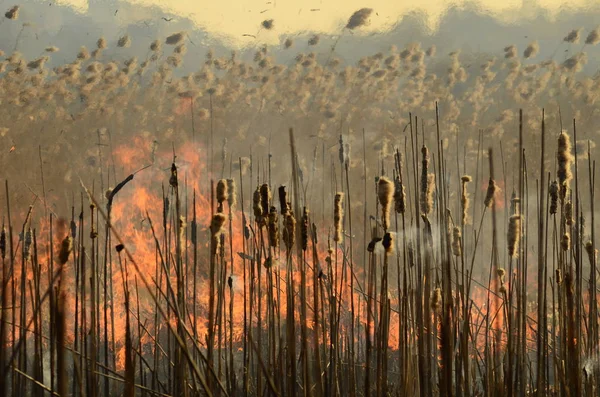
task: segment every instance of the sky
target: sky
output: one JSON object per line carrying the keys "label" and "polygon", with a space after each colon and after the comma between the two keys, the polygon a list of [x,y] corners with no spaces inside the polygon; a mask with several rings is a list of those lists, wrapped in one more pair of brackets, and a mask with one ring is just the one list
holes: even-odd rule
{"label": "sky", "polygon": [[[411,1],[401,0],[302,0],[228,0],[212,1],[190,0],[121,0],[136,6],[143,6],[161,10],[168,14],[188,19],[208,33],[224,38],[239,45],[243,45],[254,39],[250,35],[257,36],[260,41],[267,43],[277,42],[282,34],[294,34],[310,31],[326,34],[339,34],[352,13],[360,8],[367,7],[374,9],[369,25],[355,34],[366,34],[391,30],[403,16],[412,13],[426,15],[423,19],[430,30],[434,32],[441,18],[450,7],[461,8],[475,6],[481,12],[508,24],[521,23],[528,19],[534,19],[543,11],[549,20],[555,18],[567,8],[579,10],[591,7],[595,4],[595,0],[479,0],[466,1],[430,0]],[[59,0],[55,3],[68,6],[84,14],[90,8],[90,2],[101,0]],[[260,28],[260,22],[267,19],[273,19],[275,28],[270,31]],[[145,18],[142,12],[138,17],[129,7],[128,19]]]}

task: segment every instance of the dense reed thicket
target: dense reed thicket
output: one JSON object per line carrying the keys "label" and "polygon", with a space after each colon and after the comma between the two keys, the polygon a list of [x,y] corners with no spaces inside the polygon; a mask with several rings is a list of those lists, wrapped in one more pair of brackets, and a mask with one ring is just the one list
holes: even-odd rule
{"label": "dense reed thicket", "polygon": [[[235,395],[338,396],[420,395],[425,396],[597,395],[600,382],[597,265],[595,237],[595,144],[600,76],[589,77],[579,71],[588,59],[582,50],[560,63],[550,60],[533,63],[540,46],[533,41],[519,58],[516,46],[506,46],[502,59],[481,55],[455,53],[436,61],[435,48],[421,49],[419,43],[364,58],[356,66],[343,66],[332,48],[321,61],[317,52],[299,53],[292,65],[276,64],[267,47],[259,49],[251,62],[209,54],[197,72],[183,77],[177,73],[187,51],[186,33],[180,32],[148,44],[148,58],[121,60],[132,42],[128,35],[111,44],[100,38],[91,54],[84,46],[72,62],[50,69],[45,66],[58,47],[49,47],[39,59],[27,60],[16,51],[0,60],[0,162],[4,180],[1,207],[0,395],[149,396]],[[360,28],[372,12],[365,8],[352,15],[345,29]],[[580,29],[564,36],[566,47],[580,42]],[[584,40],[591,48],[600,40],[596,29]],[[6,12],[7,23],[18,21],[18,8]],[[306,44],[309,49],[319,46],[317,35]],[[272,30],[275,21],[267,20],[261,26]],[[294,43],[288,38],[284,46],[289,52]]]}

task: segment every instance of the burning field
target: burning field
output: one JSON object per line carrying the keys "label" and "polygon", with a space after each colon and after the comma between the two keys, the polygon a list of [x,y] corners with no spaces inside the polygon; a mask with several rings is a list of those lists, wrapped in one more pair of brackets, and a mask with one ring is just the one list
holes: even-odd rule
{"label": "burning field", "polygon": [[[362,57],[355,65],[344,61],[334,47],[320,46],[321,36],[311,34],[302,44],[287,36],[279,47],[260,45],[253,52],[218,54],[209,49],[200,65],[185,64],[188,52],[199,50],[184,31],[140,43],[126,34],[113,41],[100,37],[71,55],[49,45],[41,55],[28,59],[15,48],[0,48],[0,167],[2,171],[1,216],[0,396],[408,396],[594,396],[599,394],[600,368],[595,202],[596,138],[600,130],[600,74],[590,75],[585,69],[600,40],[599,28],[567,31],[556,49],[571,51],[560,61],[556,55],[541,60],[539,44],[533,37],[523,49],[511,44],[490,53],[445,52],[413,42]],[[349,16],[341,35],[353,34],[368,24],[373,10],[364,8]],[[7,9],[2,24],[20,24],[18,6]],[[275,30],[277,21],[258,22],[262,30]],[[127,52],[144,47],[143,59]],[[296,51],[287,63],[278,56]]]}

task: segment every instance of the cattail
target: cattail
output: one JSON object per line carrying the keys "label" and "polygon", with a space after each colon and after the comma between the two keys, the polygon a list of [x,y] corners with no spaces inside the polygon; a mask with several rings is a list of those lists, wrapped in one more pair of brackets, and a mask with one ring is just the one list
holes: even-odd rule
{"label": "cattail", "polygon": [[289,209],[288,203],[287,200],[287,194],[286,187],[281,185],[278,189],[278,193],[280,205],[280,210],[282,215],[286,215],[288,213]]}
{"label": "cattail", "polygon": [[263,212],[262,214],[263,218],[268,216],[268,211],[270,203],[272,198],[270,188],[268,184],[263,184],[260,188],[260,192],[261,208]]}
{"label": "cattail", "polygon": [[338,151],[340,163],[343,165],[348,163],[347,162],[348,155],[346,151],[346,145],[344,144],[343,135],[340,134],[339,141],[339,153]]}
{"label": "cattail", "polygon": [[598,250],[595,250],[592,241],[587,241],[585,244],[585,249],[591,266],[595,261],[596,255]]}
{"label": "cattail", "polygon": [[228,189],[227,180],[223,179],[220,179],[217,184],[216,191],[216,198],[218,202],[218,212],[222,212],[223,210],[223,202],[227,200],[228,194]]}
{"label": "cattail", "polygon": [[227,191],[228,195],[227,200],[231,209],[235,208],[237,203],[237,199],[236,184],[234,179],[227,179]]}
{"label": "cattail", "polygon": [[261,24],[261,26],[267,30],[271,30],[274,26],[274,20],[272,19],[267,19],[269,20],[264,20]]}
{"label": "cattail", "polygon": [[420,189],[421,191],[420,201],[421,213],[427,215],[432,211],[433,205],[433,194],[435,186],[435,174],[428,174],[429,158],[429,152],[426,146],[423,146],[421,150],[422,156],[422,168]]}
{"label": "cattail", "polygon": [[343,203],[344,193],[339,192],[335,195],[334,204],[334,224],[335,228],[334,237],[334,241],[340,243],[343,241],[342,225],[343,221],[344,212]]}
{"label": "cattail", "polygon": [[308,238],[309,216],[309,210],[305,207],[304,206],[301,227],[301,243],[303,251],[306,251],[308,246]]}
{"label": "cattail", "polygon": [[561,199],[566,198],[566,191],[572,178],[571,167],[573,161],[573,157],[571,153],[571,144],[569,135],[564,131],[559,135],[558,142],[557,160],[558,166],[557,175],[560,187],[561,187]]}
{"label": "cattail", "polygon": [[72,245],[73,241],[71,237],[67,235],[63,240],[61,244],[61,248],[59,254],[59,263],[62,265],[66,264],[68,260],[70,254],[72,250]]}
{"label": "cattail", "polygon": [[460,229],[457,225],[453,228],[452,241],[452,249],[453,253],[455,256],[460,257],[462,253],[461,242],[461,238],[462,238]]}
{"label": "cattail", "polygon": [[504,268],[498,268],[497,270],[497,274],[499,278],[499,279],[504,280],[505,274],[506,273]]}
{"label": "cattail", "polygon": [[531,42],[524,51],[523,56],[524,54],[524,58],[528,59],[534,57],[538,54],[539,50],[539,43],[536,41]]}
{"label": "cattail", "polygon": [[386,232],[383,237],[382,242],[382,244],[387,254],[392,253],[393,251],[394,246],[393,235],[392,233]]}
{"label": "cattail", "polygon": [[600,27],[597,27],[597,28],[591,31],[588,35],[586,39],[585,44],[590,45],[595,45],[599,43],[600,41]]}
{"label": "cattail", "polygon": [[511,215],[514,215],[519,213],[519,209],[520,199],[521,198],[517,197],[516,192],[513,191],[512,195],[511,196],[511,206],[510,211]]}
{"label": "cattail", "polygon": [[431,298],[431,307],[435,312],[439,309],[441,304],[442,298],[441,288],[437,287],[434,291]]}
{"label": "cattail", "polygon": [[286,246],[286,248],[289,252],[291,250],[295,242],[295,235],[296,221],[293,213],[291,210],[285,215],[283,235],[283,240]]}
{"label": "cattail", "polygon": [[105,39],[102,37],[100,37],[97,41],[97,49],[101,50],[106,48],[107,47],[107,43]]}
{"label": "cattail", "polygon": [[405,212],[406,208],[405,203],[405,199],[406,199],[404,186],[401,181],[399,177],[396,177],[394,183],[394,197],[393,195],[395,210],[396,212],[402,214]]}
{"label": "cattail", "polygon": [[177,169],[175,163],[172,163],[171,170],[171,176],[169,182],[171,187],[172,186],[174,188],[178,188]]}
{"label": "cattail", "polygon": [[492,178],[490,178],[488,184],[488,186],[484,202],[485,207],[490,208],[495,199],[496,191],[497,193],[498,188],[495,182]]}
{"label": "cattail", "polygon": [[562,273],[561,269],[556,269],[555,272],[555,277],[557,285],[561,285],[563,280]]}
{"label": "cattail", "polygon": [[578,43],[580,38],[581,29],[574,29],[568,33],[563,39],[563,41],[570,43]]}
{"label": "cattail", "polygon": [[20,6],[14,6],[8,10],[5,14],[5,17],[10,20],[15,20],[18,18]]}
{"label": "cattail", "polygon": [[469,196],[467,190],[467,186],[466,188],[467,183],[471,182],[472,180],[471,176],[467,175],[461,176],[461,193],[462,215],[462,225],[466,225],[469,224],[468,210],[470,203]]}
{"label": "cattail", "polygon": [[130,39],[129,35],[125,35],[120,38],[119,39],[117,43],[118,47],[122,48],[126,48],[130,47],[131,43],[131,39]]}
{"label": "cattail", "polygon": [[363,8],[354,12],[350,18],[345,28],[352,30],[359,27],[364,26],[368,24],[368,19],[374,10],[370,8]]}
{"label": "cattail", "polygon": [[549,188],[550,202],[549,212],[553,215],[557,213],[558,205],[559,190],[559,186],[557,181],[553,181],[550,186]]}
{"label": "cattail", "polygon": [[570,247],[570,236],[568,232],[567,232],[565,233],[564,233],[561,239],[561,247],[563,251],[567,251]]}
{"label": "cattail", "polygon": [[268,218],[268,225],[267,223],[268,228],[269,242],[272,247],[277,248],[279,245],[279,239],[278,218],[278,214],[275,206],[271,206]]}
{"label": "cattail", "polygon": [[179,45],[183,40],[185,36],[185,32],[179,32],[171,35],[166,38],[165,43],[169,45]]}
{"label": "cattail", "polygon": [[24,238],[23,247],[23,253],[25,260],[29,260],[31,255],[32,235],[31,227],[30,229],[29,227],[25,234]]}
{"label": "cattail", "polygon": [[565,204],[564,209],[564,213],[565,221],[566,225],[571,226],[572,226],[574,222],[573,215],[573,206],[571,201],[567,201]]}
{"label": "cattail", "polygon": [[261,202],[261,191],[259,186],[257,186],[257,188],[254,193],[253,196],[253,210],[255,218],[257,223],[262,224],[263,208]]}
{"label": "cattail", "polygon": [[521,235],[521,215],[516,214],[509,217],[509,225],[507,234],[508,248],[509,256],[513,258],[517,257],[518,253],[519,243]]}
{"label": "cattail", "polygon": [[222,213],[218,213],[213,216],[210,226],[211,236],[211,254],[216,255],[220,248],[221,242],[221,235],[223,232],[223,226],[228,218]]}
{"label": "cattail", "polygon": [[387,177],[383,176],[379,178],[377,191],[379,202],[382,208],[382,214],[381,216],[384,230],[388,231],[390,219],[391,205],[393,197],[394,191],[394,185]]}
{"label": "cattail", "polygon": [[150,50],[153,52],[158,52],[160,50],[161,46],[161,42],[157,40],[156,40],[152,42],[150,46]]}

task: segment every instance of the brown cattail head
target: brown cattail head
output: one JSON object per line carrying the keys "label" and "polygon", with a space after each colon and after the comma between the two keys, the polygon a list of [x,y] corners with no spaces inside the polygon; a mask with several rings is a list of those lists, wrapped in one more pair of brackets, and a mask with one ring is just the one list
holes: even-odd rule
{"label": "brown cattail head", "polygon": [[461,176],[461,194],[462,216],[462,225],[466,225],[469,224],[468,210],[470,203],[469,196],[467,190],[467,186],[466,188],[467,183],[471,182],[472,180],[471,176],[467,175]]}
{"label": "brown cattail head", "polygon": [[253,210],[256,222],[260,225],[262,224],[263,213],[263,209],[261,199],[261,194],[260,187],[257,186],[257,188],[254,192],[253,197]]}
{"label": "brown cattail head", "polygon": [[306,251],[308,246],[308,239],[309,217],[309,211],[306,206],[305,208],[304,206],[301,227],[301,242],[303,251]]}
{"label": "brown cattail head", "polygon": [[221,179],[217,182],[216,193],[216,198],[219,204],[220,211],[218,212],[222,212],[222,210],[223,202],[227,200],[228,196],[228,189],[227,180],[223,179]]}
{"label": "brown cattail head", "polygon": [[229,204],[229,208],[233,210],[236,206],[237,202],[237,194],[236,183],[234,179],[227,179],[227,200]]}
{"label": "brown cattail head", "polygon": [[461,240],[462,237],[460,229],[457,225],[453,228],[452,239],[452,250],[454,255],[458,257],[460,257],[462,253]]}
{"label": "brown cattail head", "polygon": [[559,136],[558,141],[557,162],[558,164],[557,177],[562,190],[561,195],[562,200],[566,195],[566,188],[568,188],[572,177],[571,166],[573,162],[571,143],[569,135],[563,131]]}
{"label": "brown cattail head", "polygon": [[293,211],[289,210],[285,216],[283,235],[283,239],[287,250],[290,252],[295,242],[295,235],[296,221],[294,216]]}
{"label": "brown cattail head", "polygon": [[487,208],[491,207],[495,199],[496,191],[497,193],[498,188],[494,180],[490,178],[488,184],[486,195],[484,200],[484,204]]}
{"label": "brown cattail head", "polygon": [[567,233],[564,233],[561,239],[561,247],[563,251],[567,251],[570,247],[570,243],[571,243],[570,239],[570,235],[567,231]]}
{"label": "brown cattail head", "polygon": [[344,212],[343,203],[344,193],[339,192],[335,195],[334,208],[334,224],[335,228],[334,237],[334,241],[340,243],[343,241],[343,236],[342,229]]}
{"label": "brown cattail head", "polygon": [[176,163],[172,163],[171,170],[171,176],[169,182],[172,187],[177,188],[178,184],[177,173],[177,168],[175,164]]}
{"label": "brown cattail head", "polygon": [[549,212],[553,215],[557,213],[558,205],[559,190],[559,186],[557,181],[553,181],[550,186],[549,189],[550,201]]}
{"label": "brown cattail head", "polygon": [[594,249],[594,246],[592,241],[587,241],[585,244],[585,249],[589,259],[590,265],[593,265],[595,261],[597,252],[599,250]]}
{"label": "brown cattail head", "polygon": [[66,264],[73,247],[73,240],[71,236],[66,236],[63,240],[61,244],[61,248],[59,254],[59,263],[62,265]]}
{"label": "brown cattail head", "polygon": [[268,232],[270,245],[275,248],[279,247],[279,237],[278,218],[278,214],[275,206],[271,206],[269,213],[268,222]]}
{"label": "brown cattail head", "polygon": [[29,227],[25,234],[24,238],[23,247],[23,253],[25,260],[29,260],[31,255],[32,235],[31,227],[30,229]]}
{"label": "brown cattail head", "polygon": [[399,177],[396,177],[394,183],[395,188],[393,197],[395,206],[395,211],[401,214],[405,213],[406,208],[406,204],[405,202],[406,198],[404,186]]}
{"label": "brown cattail head", "polygon": [[223,231],[223,226],[225,223],[227,219],[226,215],[225,215],[221,213],[218,213],[213,216],[210,226],[211,235],[215,236],[219,236]]}
{"label": "brown cattail head", "polygon": [[260,187],[260,191],[261,207],[263,212],[261,216],[266,217],[268,216],[268,212],[271,200],[271,193],[270,188],[268,184],[264,184]]}
{"label": "brown cattail head", "polygon": [[564,217],[566,225],[571,226],[572,226],[574,222],[573,215],[573,206],[571,201],[567,201],[564,206]]}
{"label": "brown cattail head", "polygon": [[563,281],[563,278],[561,269],[557,268],[555,271],[555,276],[557,285],[561,285]]}
{"label": "brown cattail head", "polygon": [[280,186],[278,189],[279,200],[280,204],[280,210],[282,215],[288,214],[287,213],[289,209],[287,199],[287,195],[286,186]]}
{"label": "brown cattail head", "polygon": [[373,11],[373,9],[369,8],[361,8],[353,13],[349,19],[347,25],[344,27],[351,30],[368,24],[368,19]]}
{"label": "brown cattail head", "polygon": [[509,256],[513,258],[518,257],[518,252],[519,244],[521,233],[521,215],[515,214],[510,217],[509,222],[509,226],[507,234],[508,248]]}
{"label": "brown cattail head", "polygon": [[394,248],[393,240],[393,236],[391,233],[387,232],[383,235],[382,244],[387,254],[392,253]]}
{"label": "brown cattail head", "polygon": [[429,155],[428,148],[424,145],[421,149],[422,157],[422,167],[420,189],[420,199],[421,213],[428,214],[425,202],[426,200],[428,185],[428,177]]}
{"label": "brown cattail head", "polygon": [[437,287],[433,292],[431,299],[431,307],[434,311],[438,311],[440,309],[441,305],[442,297],[441,288]]}
{"label": "brown cattail head", "polygon": [[389,226],[391,207],[394,191],[394,184],[387,177],[383,176],[379,178],[377,191],[379,202],[382,207],[382,217],[381,215],[384,230],[388,231]]}
{"label": "brown cattail head", "polygon": [[20,6],[14,6],[8,10],[5,14],[5,17],[10,20],[15,20],[18,18]]}

